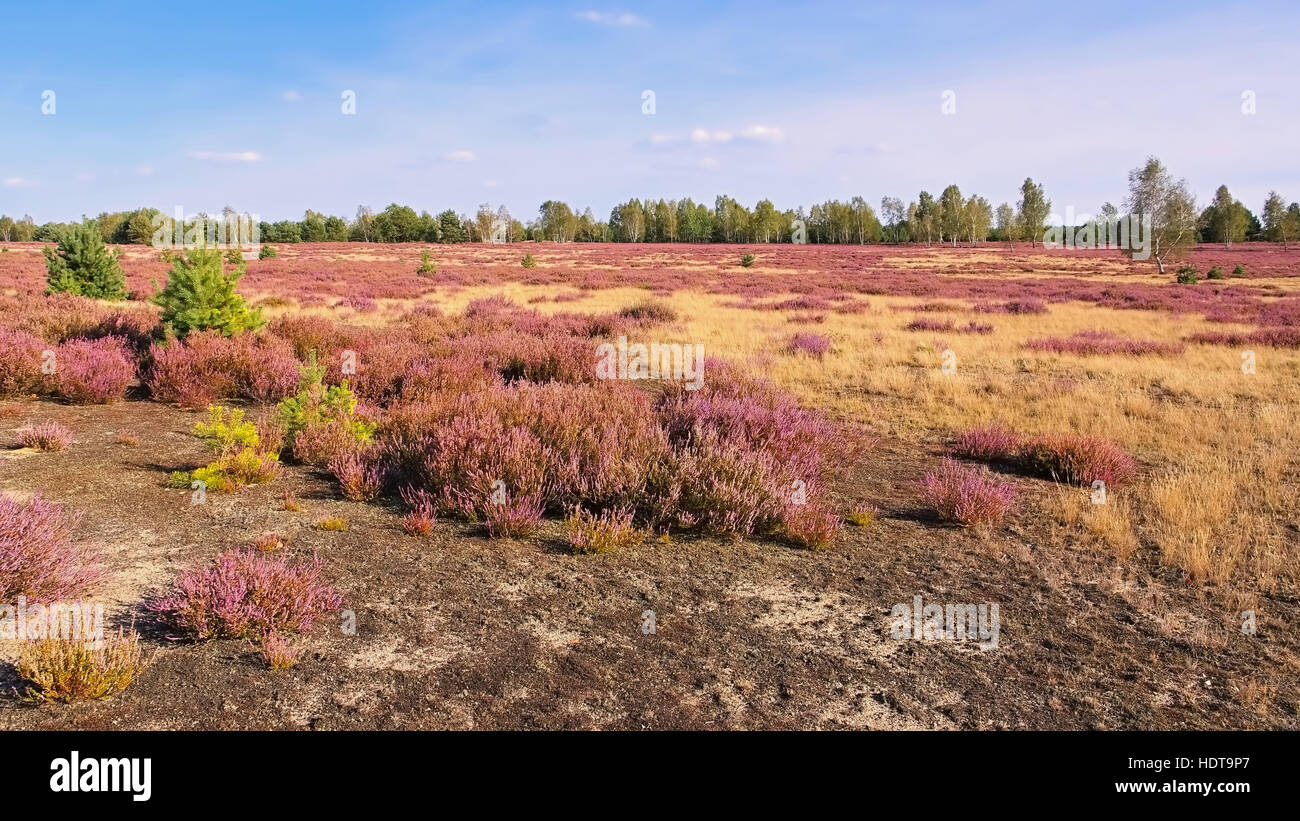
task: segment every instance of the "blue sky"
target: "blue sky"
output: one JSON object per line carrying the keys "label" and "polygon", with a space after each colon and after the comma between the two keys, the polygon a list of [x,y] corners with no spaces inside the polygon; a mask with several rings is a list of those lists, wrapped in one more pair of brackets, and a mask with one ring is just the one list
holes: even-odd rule
{"label": "blue sky", "polygon": [[[1095,212],[1102,201],[1122,198],[1126,171],[1154,152],[1206,202],[1221,182],[1256,212],[1270,188],[1300,200],[1300,4],[1167,2],[1019,3],[737,3],[579,3],[217,3],[204,13],[179,7],[51,3],[7,16],[0,67],[0,213],[30,213],[40,222],[147,205],[190,213],[233,205],[268,219],[299,218],[306,207],[351,216],[359,203],[379,209],[394,201],[431,211],[503,204],[526,221],[544,199],[558,198],[606,217],[612,204],[631,196],[712,198],[726,192],[746,204],[768,196],[781,208],[861,194],[875,207],[885,193],[911,200],[922,187],[936,194],[951,181],[996,203],[1011,200],[1025,175],[1044,183],[1056,211]],[[356,94],[356,115],[339,111],[345,89]],[[54,91],[55,114],[41,113],[45,90]],[[955,94],[956,113],[942,113],[944,91]],[[642,113],[645,90],[654,91],[655,114]],[[1241,112],[1245,91],[1254,92],[1255,114]]]}

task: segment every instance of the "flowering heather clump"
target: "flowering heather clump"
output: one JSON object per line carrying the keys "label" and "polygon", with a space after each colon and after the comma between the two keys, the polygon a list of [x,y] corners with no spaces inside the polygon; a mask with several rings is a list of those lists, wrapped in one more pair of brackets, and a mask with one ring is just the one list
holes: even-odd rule
{"label": "flowering heather clump", "polygon": [[1002,460],[1010,460],[1016,456],[1020,438],[1012,432],[999,426],[990,426],[968,430],[958,435],[951,451],[958,456],[981,461]]}
{"label": "flowering heather clump", "polygon": [[647,299],[639,302],[620,311],[619,315],[626,318],[649,323],[663,323],[672,322],[677,319],[677,314],[671,307],[663,303]]}
{"label": "flowering heather clump", "polygon": [[788,343],[787,351],[792,354],[803,354],[821,359],[831,348],[831,340],[823,335],[812,333],[796,333]]}
{"label": "flowering heather clump", "polygon": [[358,295],[349,296],[340,301],[339,305],[352,309],[360,313],[369,313],[378,311],[379,307],[377,302],[373,299],[369,297]]}
{"label": "flowering heather clump", "polygon": [[42,373],[41,368],[43,351],[49,348],[38,336],[24,331],[0,328],[0,396],[15,396],[39,391],[42,384]]}
{"label": "flowering heather clump", "polygon": [[901,312],[906,311],[922,313],[943,312],[965,312],[963,306],[954,303],[941,301],[932,301],[928,302],[905,306],[897,306],[892,309]]}
{"label": "flowering heather clump", "polygon": [[369,502],[379,497],[386,483],[387,472],[382,465],[377,462],[376,453],[372,451],[361,451],[355,447],[335,456],[329,463],[329,469],[340,484],[343,495],[350,500],[360,502]]}
{"label": "flowering heather clump", "polygon": [[301,504],[291,491],[285,491],[282,497],[281,504],[281,510],[289,512],[300,512],[302,508]]}
{"label": "flowering heather clump", "polygon": [[926,502],[933,507],[942,519],[959,523],[964,526],[990,526],[999,523],[1010,509],[1014,493],[1013,485],[997,480],[987,469],[964,466],[946,457],[939,470],[926,474],[921,482],[922,493]]}
{"label": "flowering heather clump", "polygon": [[566,522],[566,538],[573,551],[580,554],[598,554],[633,546],[643,541],[644,536],[633,526],[633,512],[628,508],[608,510],[598,515],[577,507]]}
{"label": "flowering heather clump", "polygon": [[47,452],[60,451],[72,441],[72,432],[56,422],[49,421],[20,429],[18,433],[18,442],[20,447],[29,448]]}
{"label": "flowering heather clump", "polygon": [[14,670],[25,685],[24,700],[35,702],[90,700],[104,699],[128,687],[148,664],[139,645],[139,636],[133,631],[106,636],[98,649],[82,638],[49,638],[26,643]]}
{"label": "flowering heather clump", "polygon": [[814,550],[820,550],[829,547],[840,528],[841,524],[839,517],[832,511],[814,504],[788,505],[783,517],[782,528],[786,537],[797,545]]}
{"label": "flowering heather clump", "polygon": [[117,337],[106,337],[98,340],[71,340],[60,345],[56,353],[56,371],[53,377],[53,390],[59,397],[76,404],[101,404],[120,399],[135,376],[135,363],[125,342]]}
{"label": "flowering heather clump", "polygon": [[541,522],[544,510],[541,500],[537,495],[516,494],[507,497],[506,501],[500,504],[490,503],[484,506],[484,521],[487,532],[491,538],[508,537],[526,537],[535,532]]}
{"label": "flowering heather clump", "polygon": [[986,323],[980,323],[971,321],[966,324],[955,328],[956,332],[983,334],[990,334],[995,330],[993,325]]}
{"label": "flowering heather clump", "polygon": [[293,393],[298,381],[299,364],[288,342],[267,336],[246,333],[227,338],[215,332],[196,332],[188,335],[184,341],[172,341],[164,345],[153,345],[149,355],[152,365],[145,380],[154,399],[161,402],[173,402],[188,408],[203,407],[221,399],[242,398],[260,402],[277,401]]}
{"label": "flowering heather clump", "polygon": [[162,623],[188,637],[199,639],[255,637],[275,632],[306,632],[316,619],[339,608],[342,602],[341,595],[320,580],[320,561],[299,561],[285,554],[269,554],[252,551],[237,551],[220,554],[210,566],[193,568],[182,572],[169,590],[146,600],[146,608],[157,615]]}
{"label": "flowering heather clump", "polygon": [[1191,343],[1225,345],[1235,347],[1258,345],[1283,348],[1300,348],[1300,327],[1269,327],[1245,333],[1213,332],[1199,332],[1186,337],[1185,341]]}
{"label": "flowering heather clump", "polygon": [[409,509],[403,516],[400,523],[404,532],[412,536],[430,536],[437,515],[435,501],[428,492],[408,487],[403,487],[400,492],[400,496]]}
{"label": "flowering heather clump", "polygon": [[71,544],[71,531],[76,519],[66,517],[60,506],[37,495],[25,504],[6,496],[0,496],[0,602],[11,602],[20,594],[37,603],[77,598],[102,577],[97,556],[76,548]]}
{"label": "flowering heather clump", "polygon": [[260,645],[260,651],[263,658],[272,670],[280,670],[292,668],[297,661],[298,651],[287,638],[278,632],[273,631],[263,636]]}
{"label": "flowering heather clump", "polygon": [[1028,298],[998,302],[985,302],[976,304],[973,309],[978,313],[1019,314],[1043,314],[1048,312],[1048,305],[1039,299]]}
{"label": "flowering heather clump", "polygon": [[1175,355],[1183,352],[1185,346],[1181,343],[1168,343],[1156,341],[1126,339],[1106,331],[1091,330],[1078,332],[1069,337],[1049,337],[1032,339],[1025,342],[1025,347],[1031,350],[1082,355]]}
{"label": "flowering heather clump", "polygon": [[794,324],[820,324],[824,322],[826,318],[826,314],[812,314],[800,313],[791,315],[787,317],[787,321]]}
{"label": "flowering heather clump", "polygon": [[914,331],[951,331],[955,329],[952,320],[942,320],[919,317],[913,319],[905,328],[905,330]]}
{"label": "flowering heather clump", "polygon": [[1020,450],[1021,458],[1027,469],[1041,475],[1053,477],[1070,483],[1088,485],[1097,480],[1103,481],[1109,486],[1117,485],[1132,478],[1137,472],[1137,462],[1120,447],[1104,439],[1073,434],[1056,434],[1036,438],[1022,445]]}

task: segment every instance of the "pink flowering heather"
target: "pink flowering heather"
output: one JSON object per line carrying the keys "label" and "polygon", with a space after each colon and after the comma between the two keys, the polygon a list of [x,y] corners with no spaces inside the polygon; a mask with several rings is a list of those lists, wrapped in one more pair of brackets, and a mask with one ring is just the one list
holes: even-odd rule
{"label": "pink flowering heather", "polygon": [[302,561],[280,552],[233,551],[220,554],[211,565],[182,571],[169,590],[146,600],[146,608],[157,615],[162,623],[188,637],[199,639],[256,637],[276,632],[307,632],[315,620],[338,609],[343,601],[340,594],[320,580],[320,560]]}
{"label": "pink flowering heather", "polygon": [[78,404],[102,404],[120,399],[135,376],[135,362],[124,340],[110,336],[95,340],[77,339],[60,344],[56,352],[56,371],[52,378],[54,392],[67,401]]}
{"label": "pink flowering heather", "polygon": [[946,457],[939,469],[925,475],[921,483],[923,497],[942,519],[970,527],[997,525],[1010,510],[1015,488],[1009,483],[1001,481],[986,469],[966,466]]}
{"label": "pink flowering heather", "polygon": [[508,494],[506,501],[500,504],[490,503],[484,506],[485,527],[491,538],[510,537],[525,537],[532,534],[540,525],[544,510],[541,500],[536,495]]}
{"label": "pink flowering heather", "polygon": [[72,546],[71,531],[76,519],[65,515],[62,507],[37,495],[25,504],[6,496],[0,496],[0,601],[11,602],[19,595],[38,603],[77,598],[102,577],[98,556]]}
{"label": "pink flowering heather", "polygon": [[0,328],[0,396],[15,396],[34,392],[40,390],[42,383],[42,373],[41,368],[43,351],[50,348],[36,335],[20,330]]}
{"label": "pink flowering heather", "polygon": [[145,381],[156,401],[176,403],[184,407],[199,408],[223,399],[243,398],[261,402],[278,401],[295,392],[299,377],[299,364],[289,343],[269,336],[246,333],[229,338],[214,332],[196,332],[188,335],[184,341],[174,340],[164,345],[154,345],[150,351],[151,366]]}
{"label": "pink flowering heather", "polygon": [[72,432],[65,427],[53,421],[48,421],[23,428],[18,431],[18,442],[20,447],[31,448],[42,451],[61,451],[72,441]]}
{"label": "pink flowering heather", "polygon": [[1182,353],[1185,346],[1181,343],[1168,343],[1159,341],[1126,339],[1106,331],[1091,330],[1078,332],[1069,337],[1050,337],[1031,339],[1024,344],[1030,350],[1081,355],[1174,355]]}
{"label": "pink flowering heather", "polygon": [[976,304],[973,309],[979,313],[1022,314],[1042,314],[1048,312],[1048,306],[1043,301],[1031,298],[1027,299],[1011,300],[1000,302],[987,302]]}
{"label": "pink flowering heather", "polygon": [[800,505],[789,505],[784,512],[782,528],[786,537],[797,545],[815,550],[825,549],[830,546],[841,527],[841,521],[838,515],[830,510],[815,504],[804,504]]}
{"label": "pink flowering heather", "polygon": [[1087,485],[1099,480],[1109,485],[1119,484],[1132,478],[1137,472],[1137,462],[1120,447],[1104,439],[1073,434],[1055,434],[1036,438],[1021,445],[1021,457],[1027,469],[1040,475],[1048,476],[1072,483]]}
{"label": "pink flowering heather", "polygon": [[413,536],[429,536],[437,517],[436,502],[429,492],[408,487],[403,487],[400,492],[403,502],[408,506],[408,510],[403,516],[400,523],[404,532]]}
{"label": "pink flowering heather", "polygon": [[382,493],[387,479],[388,471],[376,461],[377,454],[372,451],[365,451],[352,447],[334,456],[329,463],[329,469],[338,481],[344,496],[349,500],[363,502],[373,501]]}
{"label": "pink flowering heather", "polygon": [[792,354],[802,354],[818,358],[822,357],[832,348],[830,339],[822,335],[814,333],[796,333],[791,339],[787,347],[788,352]]}
{"label": "pink flowering heather", "polygon": [[915,318],[905,326],[905,330],[914,331],[950,331],[955,329],[952,320],[944,320],[921,317]]}
{"label": "pink flowering heather", "polygon": [[1007,460],[1014,458],[1017,452],[1019,440],[1016,434],[1000,426],[989,426],[967,430],[958,435],[952,447],[952,451],[955,455],[980,461]]}

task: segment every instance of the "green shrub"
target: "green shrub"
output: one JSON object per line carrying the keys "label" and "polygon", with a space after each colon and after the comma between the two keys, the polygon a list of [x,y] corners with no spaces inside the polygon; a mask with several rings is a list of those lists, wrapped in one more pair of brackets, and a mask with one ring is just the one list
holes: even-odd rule
{"label": "green shrub", "polygon": [[206,488],[215,492],[229,492],[246,485],[262,484],[273,478],[279,471],[278,454],[264,452],[260,445],[260,437],[255,424],[245,421],[243,410],[211,406],[209,410],[209,422],[196,424],[193,432],[218,454],[218,460],[194,471],[190,479],[204,482]]}
{"label": "green shrub", "polygon": [[224,268],[222,256],[219,250],[193,249],[173,261],[166,287],[151,300],[161,307],[163,324],[180,338],[195,330],[214,330],[226,336],[261,327],[265,322],[258,309],[250,309],[234,288],[247,269],[242,259],[233,271],[227,273]]}
{"label": "green shrub", "polygon": [[277,257],[277,252],[274,246],[270,245],[261,245],[259,251],[258,260]]}
{"label": "green shrub", "polygon": [[1244,277],[1246,274],[1244,267],[1239,264],[1234,268],[1232,276],[1237,277]]}
{"label": "green shrub", "polygon": [[165,487],[172,489],[190,489],[192,480],[190,472],[177,470],[170,473]]}
{"label": "green shrub", "polygon": [[748,268],[753,266],[756,260],[755,256],[751,253],[746,253],[741,259],[740,263],[742,267]]}
{"label": "green shrub", "polygon": [[1214,280],[1223,279],[1224,276],[1220,266],[1215,265],[1207,272],[1207,279]]}
{"label": "green shrub", "polygon": [[356,398],[345,381],[341,384],[328,386],[323,383],[324,368],[317,365],[314,350],[310,355],[308,364],[302,367],[298,392],[280,402],[277,408],[275,420],[284,433],[284,445],[292,451],[299,433],[325,426],[338,428],[358,444],[369,441],[374,432],[374,426],[364,420],[355,418]]}
{"label": "green shrub", "polygon": [[531,253],[526,253],[521,261],[522,267],[527,269],[536,268],[537,262]]}
{"label": "green shrub", "polygon": [[431,257],[430,251],[426,249],[422,253],[421,262],[417,272],[421,275],[431,275],[436,274],[436,266]]}
{"label": "green shrub", "polygon": [[1199,271],[1195,266],[1189,265],[1181,266],[1177,271],[1177,276],[1176,281],[1180,284],[1196,284],[1199,279]]}
{"label": "green shrub", "polygon": [[109,252],[97,224],[93,221],[86,221],[81,224],[70,226],[58,234],[57,248],[44,247],[43,252],[47,269],[47,293],[67,293],[98,299],[121,300],[126,298],[126,284],[118,255]]}
{"label": "green shrub", "polygon": [[239,265],[244,261],[240,249],[236,247],[231,247],[226,252],[225,259],[228,264],[235,265]]}

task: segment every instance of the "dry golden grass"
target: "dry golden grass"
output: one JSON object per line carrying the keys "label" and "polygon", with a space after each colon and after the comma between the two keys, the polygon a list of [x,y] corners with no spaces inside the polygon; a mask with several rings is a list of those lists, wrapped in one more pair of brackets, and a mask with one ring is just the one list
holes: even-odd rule
{"label": "dry golden grass", "polygon": [[[731,297],[681,291],[665,299],[682,319],[659,331],[662,342],[703,343],[707,353],[746,363],[814,406],[916,444],[940,442],[964,428],[997,423],[1024,434],[1070,431],[1105,437],[1129,449],[1143,465],[1143,477],[1129,486],[1110,489],[1106,505],[1092,505],[1086,493],[1044,493],[1037,501],[1045,514],[1073,527],[1080,540],[1101,544],[1126,561],[1144,544],[1194,579],[1270,590],[1282,576],[1298,576],[1300,556],[1292,528],[1300,522],[1294,438],[1300,418],[1300,352],[1258,347],[1256,374],[1242,374],[1239,349],[1191,344],[1181,356],[1081,356],[1038,353],[1024,349],[1025,340],[1100,328],[1130,338],[1175,342],[1198,330],[1235,330],[1194,317],[1144,311],[1121,311],[1083,303],[1053,304],[1048,315],[948,315],[959,325],[972,318],[995,325],[994,334],[903,331],[912,313],[892,310],[921,300],[873,295],[866,314],[828,314],[822,324],[802,325],[787,321],[791,313],[724,307]],[[522,304],[552,288],[513,284],[502,287],[466,288],[428,298],[448,312],[460,311],[472,299],[500,293]],[[824,334],[834,342],[824,359],[784,354],[785,341],[800,329]],[[583,311],[615,311],[645,298],[643,289],[598,290],[580,304]],[[944,345],[956,354],[957,373],[946,374],[940,369]],[[566,304],[536,304],[544,312],[570,309]]]}

